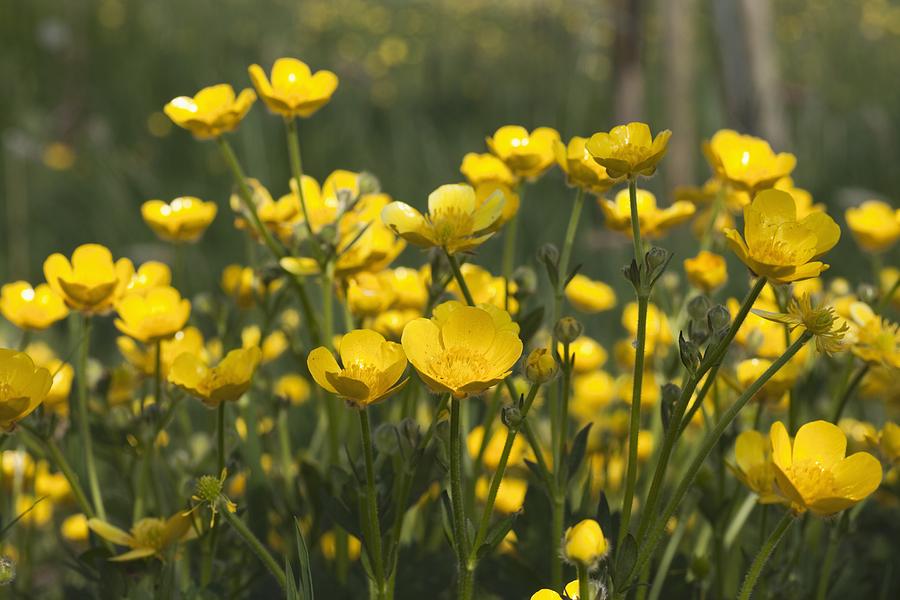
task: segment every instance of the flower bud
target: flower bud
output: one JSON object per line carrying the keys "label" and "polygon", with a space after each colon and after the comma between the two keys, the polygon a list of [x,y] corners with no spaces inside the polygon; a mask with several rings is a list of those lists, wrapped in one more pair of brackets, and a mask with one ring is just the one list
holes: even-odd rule
{"label": "flower bud", "polygon": [[516,295],[517,298],[524,298],[533,295],[536,291],[538,285],[537,276],[533,268],[524,265],[517,268],[513,274],[513,281],[516,285],[517,290]]}
{"label": "flower bud", "polygon": [[667,266],[673,255],[665,249],[653,246],[645,255],[645,265],[647,272],[647,280],[650,286],[654,285],[657,280],[665,271]]}
{"label": "flower bud", "polygon": [[607,553],[608,545],[601,528],[598,522],[592,519],[586,519],[573,526],[566,531],[564,552],[567,560],[587,566],[593,566]]}
{"label": "flower bud", "polygon": [[8,557],[4,556],[0,558],[0,586],[10,585],[15,580],[16,574],[16,567],[14,561]]}
{"label": "flower bud", "polygon": [[546,264],[557,266],[560,258],[558,249],[553,243],[547,243],[542,245],[538,251],[537,256],[540,261]]}
{"label": "flower bud", "polygon": [[531,383],[538,384],[542,384],[553,378],[558,373],[558,365],[556,360],[549,349],[541,347],[533,350],[528,356],[525,363],[525,372],[526,376]]}
{"label": "flower bud", "polygon": [[582,334],[583,328],[582,324],[576,319],[572,317],[562,317],[555,325],[554,330],[554,334],[559,341],[565,344],[569,344],[573,342]]}
{"label": "flower bud", "polygon": [[697,344],[684,338],[683,331],[679,336],[679,343],[680,357],[683,364],[689,371],[694,372],[699,368],[701,360],[701,354]]}
{"label": "flower bud", "polygon": [[360,195],[375,194],[379,193],[381,190],[380,183],[377,177],[373,174],[369,172],[363,171],[358,175],[358,187]]}
{"label": "flower bud", "polygon": [[689,317],[697,320],[706,318],[708,312],[712,306],[710,300],[705,296],[700,295],[694,298],[688,303],[687,310]]}
{"label": "flower bud", "polygon": [[501,411],[501,420],[505,426],[511,429],[513,428],[517,428],[521,425],[522,419],[522,415],[517,405],[517,404],[505,405]]}
{"label": "flower bud", "polygon": [[717,335],[724,333],[730,327],[731,321],[731,316],[728,310],[723,305],[716,305],[709,310],[707,314],[707,320],[710,330]]}

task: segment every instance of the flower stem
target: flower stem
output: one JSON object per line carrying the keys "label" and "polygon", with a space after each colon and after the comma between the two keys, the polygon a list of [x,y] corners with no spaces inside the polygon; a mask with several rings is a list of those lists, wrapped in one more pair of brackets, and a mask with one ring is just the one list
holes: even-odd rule
{"label": "flower stem", "polygon": [[579,585],[579,600],[592,600],[590,579],[587,566],[580,563],[577,566],[577,573]]}
{"label": "flower stem", "polygon": [[221,474],[225,467],[226,460],[225,453],[225,436],[224,432],[225,412],[225,403],[221,402],[217,409],[217,474]]}
{"label": "flower stem", "polygon": [[34,429],[26,423],[20,422],[17,425],[27,436],[33,438],[35,442],[44,447],[48,454],[51,461],[60,471],[66,479],[73,493],[75,499],[80,508],[88,518],[94,518],[96,515],[80,483],[79,479],[57,444],[52,439],[43,437]]}
{"label": "flower stem", "polygon": [[302,166],[297,119],[293,118],[286,120],[288,143],[292,175],[297,185],[300,204],[304,220],[309,238],[313,239],[314,235],[308,215],[302,183],[303,171]]}
{"label": "flower stem", "polygon": [[788,511],[784,515],[761,548],[748,571],[738,596],[738,600],[749,600],[751,596],[756,583],[765,565],[776,547],[787,530],[795,520],[793,514]]}
{"label": "flower stem", "polygon": [[286,589],[286,577],[283,570],[268,551],[259,540],[246,525],[240,517],[230,511],[225,505],[218,511],[245,542],[272,574],[276,579],[283,590]]}
{"label": "flower stem", "polygon": [[632,579],[635,573],[640,573],[644,566],[651,558],[665,530],[665,525],[675,512],[686,494],[710,453],[726,430],[744,407],[771,377],[775,375],[803,346],[812,336],[807,330],[752,384],[743,393],[724,413],[713,429],[706,436],[685,473],[680,479],[679,484],[661,515],[656,516],[655,512],[648,508],[645,518],[649,519],[646,538],[639,543],[640,549],[635,567],[628,579]]}
{"label": "flower stem", "polygon": [[454,535],[459,569],[458,596],[459,600],[468,600],[472,596],[473,573],[467,567],[468,540],[464,510],[462,490],[461,464],[462,456],[461,451],[460,404],[461,400],[453,398],[449,401],[451,405],[450,428],[450,453],[451,501],[454,524]]}
{"label": "flower stem", "polygon": [[846,527],[849,516],[849,512],[845,511],[836,527],[832,529],[822,568],[819,577],[815,599],[818,600],[826,600],[830,578],[838,549],[842,530]]}
{"label": "flower stem", "polygon": [[378,515],[377,496],[375,481],[373,449],[371,438],[371,428],[367,410],[364,406],[358,411],[361,435],[365,459],[366,477],[366,495],[369,526],[369,531],[372,539],[367,540],[367,549],[370,553],[372,560],[372,566],[375,573],[375,584],[377,588],[376,598],[383,598],[385,591],[384,568],[383,569],[381,526]]}
{"label": "flower stem", "polygon": [[634,259],[639,266],[642,264],[643,250],[637,201],[637,196],[636,175],[628,178],[630,209],[630,213],[632,230],[632,234],[634,250]]}
{"label": "flower stem", "polygon": [[450,265],[456,280],[466,301],[469,306],[475,306],[475,303],[469,289],[461,272],[460,267],[455,255],[451,254],[445,247],[444,252]]}
{"label": "flower stem", "polygon": [[870,364],[866,363],[859,367],[859,368],[850,380],[844,387],[836,402],[831,421],[836,424],[839,421],[850,398],[857,387],[870,368]]}
{"label": "flower stem", "polygon": [[583,189],[578,188],[572,208],[565,236],[558,266],[558,278],[555,293],[555,297],[553,319],[550,325],[552,327],[561,316],[562,302],[564,295],[568,273],[568,268],[581,214],[583,209],[585,193]]}
{"label": "flower stem", "polygon": [[87,369],[92,323],[90,316],[84,314],[82,322],[82,335],[77,367],[77,403],[79,434],[82,443],[88,483],[97,517],[102,520],[106,520],[106,514],[99,484],[94,456],[89,420]]}
{"label": "flower stem", "polygon": [[638,297],[637,343],[633,376],[633,384],[630,414],[629,443],[627,461],[626,484],[622,507],[622,520],[618,538],[618,546],[621,546],[628,532],[637,477],[637,466],[638,440],[640,424],[640,416],[646,334],[646,326],[649,298],[641,293]]}

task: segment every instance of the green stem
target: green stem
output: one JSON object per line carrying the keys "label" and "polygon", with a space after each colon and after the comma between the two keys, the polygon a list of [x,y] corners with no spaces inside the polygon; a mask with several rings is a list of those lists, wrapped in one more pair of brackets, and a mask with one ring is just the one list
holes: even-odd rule
{"label": "green stem", "polygon": [[[637,198],[636,176],[631,176],[628,180],[632,234],[634,250],[634,259],[639,267],[642,265],[643,251],[643,246],[641,237]],[[644,278],[642,273],[641,280],[642,284]]]}
{"label": "green stem", "polygon": [[302,166],[297,119],[292,118],[286,121],[288,144],[292,175],[297,185],[300,204],[302,213],[308,234],[311,240],[315,237],[308,215],[302,183],[303,171]]}
{"label": "green stem", "polygon": [[[634,365],[629,434],[629,444],[627,461],[626,484],[622,507],[622,519],[618,539],[618,547],[621,547],[628,532],[632,510],[633,500],[637,476],[638,439],[640,426],[642,385],[643,377],[646,334],[646,325],[649,299],[645,294],[639,293],[638,300],[637,345]],[[660,456],[660,465],[664,457]]]}
{"label": "green stem", "polygon": [[689,489],[708,456],[723,434],[743,408],[771,377],[775,375],[804,345],[812,336],[807,330],[752,384],[744,392],[724,413],[713,429],[706,437],[697,451],[684,476],[680,477],[679,484],[661,515],[653,519],[655,511],[648,510],[647,517],[651,519],[651,525],[647,527],[648,534],[641,545],[635,567],[629,577],[629,582],[651,558],[665,529],[665,525],[675,512]]}
{"label": "green stem", "polygon": [[459,264],[454,254],[451,254],[445,247],[444,252],[451,267],[454,276],[468,305],[471,306],[475,306],[474,300],[462,274]]}
{"label": "green stem", "polygon": [[469,568],[474,571],[478,550],[484,540],[489,527],[497,494],[505,472],[510,454],[517,435],[536,397],[541,384],[533,384],[522,408],[519,417],[519,421],[511,424],[508,429],[503,449],[495,472],[491,481],[482,516],[468,559]]}
{"label": "green stem", "polygon": [[831,421],[836,424],[839,421],[850,398],[870,368],[869,364],[865,363],[858,369],[849,382],[843,389],[836,402]]}
{"label": "green stem", "polygon": [[713,204],[710,209],[710,218],[702,236],[700,246],[700,250],[708,250],[712,246],[713,236],[715,229],[715,223],[721,210],[724,205],[728,191],[726,182],[721,182],[715,198]]}
{"label": "green stem", "polygon": [[84,314],[82,322],[82,337],[77,366],[77,404],[79,435],[82,441],[84,458],[88,481],[88,486],[90,490],[97,517],[102,520],[106,520],[106,514],[98,478],[93,449],[93,442],[89,422],[87,369],[92,323],[90,316]]}
{"label": "green stem", "polygon": [[276,579],[283,590],[286,589],[286,577],[284,572],[277,562],[254,534],[250,530],[240,517],[228,510],[227,506],[221,506],[219,512],[262,562]]}
{"label": "green stem", "polygon": [[568,268],[581,214],[583,209],[585,193],[583,189],[578,188],[570,215],[568,224],[558,265],[558,278],[555,293],[555,297],[553,319],[551,323],[551,327],[558,321],[561,315],[562,304],[568,275]]}
{"label": "green stem", "polygon": [[[511,279],[515,264],[517,244],[518,218],[519,211],[517,211],[509,221],[505,224],[505,235],[502,259],[502,275],[508,283]],[[524,194],[524,186],[521,184],[517,186],[516,191],[519,195],[520,207],[523,206]]]}
{"label": "green stem", "polygon": [[577,565],[577,573],[579,585],[579,600],[592,600],[590,579],[587,566],[579,563]]}
{"label": "green stem", "polygon": [[454,535],[459,569],[458,596],[459,600],[467,600],[471,598],[473,573],[467,568],[468,538],[463,504],[461,466],[462,455],[461,450],[460,407],[461,400],[452,397],[450,401],[451,405],[450,428],[450,458],[451,498],[454,526]]}
{"label": "green stem", "polygon": [[362,443],[364,452],[366,473],[366,496],[369,526],[371,537],[367,542],[367,548],[371,555],[373,568],[375,572],[375,582],[377,589],[376,598],[383,598],[385,591],[384,569],[383,565],[381,527],[378,515],[376,484],[375,479],[373,449],[371,438],[371,429],[367,410],[364,406],[358,411]]}
{"label": "green stem", "polygon": [[893,284],[889,290],[884,293],[877,304],[875,312],[879,314],[882,313],[887,306],[892,300],[900,288],[900,275]]}
{"label": "green stem", "polygon": [[839,546],[841,530],[845,527],[849,517],[849,511],[845,511],[842,515],[839,523],[831,532],[829,542],[824,561],[819,577],[816,594],[816,600],[826,600],[830,578]]}
{"label": "green stem", "polygon": [[[225,450],[225,435],[224,431],[225,415],[225,403],[221,402],[217,409],[217,469],[216,474],[220,475],[225,468],[226,459]],[[252,423],[247,426],[253,426]]]}
{"label": "green stem", "polygon": [[795,519],[791,512],[786,512],[766,541],[760,549],[748,571],[740,592],[738,596],[738,600],[750,600],[755,585],[761,574],[762,570],[783,536]]}
{"label": "green stem", "polygon": [[563,581],[562,544],[562,535],[556,535],[565,530],[565,490],[560,490],[555,483],[551,496],[551,543],[550,547],[551,555],[551,585],[553,589],[561,589]]}
{"label": "green stem", "polygon": [[96,515],[84,491],[76,474],[57,444],[51,439],[45,438],[29,425],[19,421],[17,425],[28,437],[32,438],[38,445],[42,445],[47,452],[51,461],[60,471],[66,479],[80,508],[88,518],[94,518]]}

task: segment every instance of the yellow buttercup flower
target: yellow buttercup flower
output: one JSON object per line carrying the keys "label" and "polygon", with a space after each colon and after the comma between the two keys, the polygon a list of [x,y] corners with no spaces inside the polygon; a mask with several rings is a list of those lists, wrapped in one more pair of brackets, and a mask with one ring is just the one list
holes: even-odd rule
{"label": "yellow buttercup flower", "polygon": [[510,221],[518,213],[520,205],[520,196],[514,189],[505,184],[497,182],[486,182],[475,185],[476,201],[476,206],[479,207],[490,201],[498,194],[503,195],[504,201],[501,216],[494,227],[498,228]]}
{"label": "yellow buttercup flower", "polygon": [[[328,560],[334,560],[336,555],[337,544],[335,532],[332,530],[323,533],[320,538],[319,543],[323,556]],[[362,545],[360,539],[352,535],[348,535],[347,546],[349,560],[354,561],[359,560]]]}
{"label": "yellow buttercup flower", "polygon": [[394,292],[388,279],[368,272],[362,272],[348,279],[347,283],[346,298],[347,305],[352,314],[359,317],[373,317],[385,311],[394,303]]}
{"label": "yellow buttercup flower", "polygon": [[[594,339],[590,337],[582,335],[569,344],[569,354],[573,356],[574,368],[574,372],[576,375],[590,372],[603,366],[608,359],[608,355],[605,349]],[[563,353],[563,347],[560,343],[558,350],[562,356]]]}
{"label": "yellow buttercup flower", "polygon": [[343,398],[354,407],[361,408],[382,401],[400,389],[408,380],[400,380],[406,368],[407,360],[400,345],[386,340],[381,334],[371,330],[362,329],[349,332],[341,338],[339,350],[341,365],[337,361],[332,352],[325,347],[318,347],[308,355],[307,364],[314,380],[324,389]]}
{"label": "yellow buttercup flower", "polygon": [[840,228],[825,212],[813,212],[801,220],[797,219],[795,202],[791,194],[778,190],[766,190],[759,193],[744,210],[744,238],[735,229],[726,229],[725,233],[729,246],[747,267],[758,276],[764,276],[776,283],[785,283],[816,277],[829,267],[816,259],[832,248],[840,238]]}
{"label": "yellow buttercup flower", "polygon": [[117,545],[131,549],[108,560],[120,562],[154,557],[164,561],[166,550],[182,541],[192,538],[194,533],[191,527],[191,514],[180,511],[167,519],[155,518],[144,518],[136,521],[129,533],[100,519],[92,518],[87,521],[88,527],[99,536]]}
{"label": "yellow buttercup flower", "polygon": [[41,284],[35,287],[24,281],[16,281],[2,286],[0,290],[0,313],[15,326],[27,330],[43,330],[67,316],[69,312],[62,298],[46,284]]}
{"label": "yellow buttercup flower", "polygon": [[493,135],[486,138],[487,145],[493,154],[499,158],[518,176],[529,178],[538,177],[553,165],[555,158],[554,144],[559,141],[559,135],[556,130],[546,127],[540,127],[529,133],[524,127],[512,125],[500,127]]}
{"label": "yellow buttercup flower", "polygon": [[124,294],[129,294],[135,292],[146,293],[155,288],[171,286],[172,280],[172,276],[171,269],[164,263],[156,261],[147,261],[141,265],[134,273],[125,290]]}
{"label": "yellow buttercup flower", "polygon": [[266,294],[266,286],[251,267],[243,267],[237,264],[230,264],[223,270],[221,278],[221,287],[225,294],[233,298],[240,308],[251,308],[257,300]]}
{"label": "yellow buttercup flower", "polygon": [[16,498],[14,514],[21,515],[20,522],[25,526],[43,527],[53,518],[53,503],[44,498],[36,497],[30,494],[21,494]]}
{"label": "yellow buttercup flower", "polygon": [[565,534],[564,549],[565,557],[570,561],[589,566],[595,565],[608,552],[608,543],[598,522],[592,519],[586,519],[567,529]]}
{"label": "yellow buttercup flower", "polygon": [[[787,192],[794,198],[798,219],[802,219],[812,212],[821,212],[825,211],[825,205],[813,202],[812,194],[807,190],[795,186],[792,177],[784,177],[775,182],[774,188]],[[750,203],[748,197],[747,203]]]}
{"label": "yellow buttercup flower", "polygon": [[877,437],[877,443],[882,455],[887,462],[894,464],[900,463],[900,425],[893,422],[886,422]]}
{"label": "yellow buttercup flower", "polygon": [[141,207],[142,218],[158,237],[164,241],[173,242],[196,242],[201,237],[215,217],[217,212],[217,205],[213,202],[205,202],[199,198],[188,196],[174,198],[170,203],[155,199],[145,202]]}
{"label": "yellow buttercup flower", "polygon": [[[787,392],[793,387],[800,375],[800,363],[795,359],[789,361],[771,377],[755,395],[753,399],[762,402],[778,403]],[[748,388],[771,366],[773,361],[765,358],[749,358],[739,362],[736,367],[737,380],[742,389]]]}
{"label": "yellow buttercup flower", "polygon": [[137,340],[148,344],[172,337],[185,326],[190,314],[191,304],[189,300],[182,298],[177,289],[170,287],[156,287],[146,293],[134,292],[127,294],[115,305],[119,318],[115,320],[116,327],[123,333]]}
{"label": "yellow buttercup flower", "polygon": [[[487,470],[494,471],[498,468],[506,439],[506,431],[495,428],[491,430],[487,442],[484,441],[484,428],[481,424],[470,431],[466,438],[466,446],[470,456],[473,460],[477,459],[483,443],[485,447],[482,457],[482,463]],[[519,466],[524,466],[524,460],[528,449],[527,442],[520,437],[515,437],[508,458],[508,465],[512,467]]]}
{"label": "yellow buttercup flower", "polygon": [[[663,209],[658,208],[656,198],[653,193],[643,189],[638,189],[636,193],[640,231],[643,238],[652,239],[658,238],[665,234],[669,229],[687,220],[695,213],[696,208],[692,203],[685,201],[677,201],[667,208]],[[628,189],[623,189],[617,193],[614,201],[610,201],[604,198],[598,198],[597,201],[604,215],[606,226],[613,230],[632,236],[630,198]]]}
{"label": "yellow buttercup flower", "polygon": [[836,425],[823,421],[815,421],[802,425],[792,443],[784,424],[775,421],[770,430],[776,479],[779,492],[791,503],[792,510],[800,514],[808,510],[819,516],[829,516],[851,507],[864,499],[878,488],[882,479],[882,466],[875,457],[865,452],[859,452],[845,457],[847,441],[844,433]]}
{"label": "yellow buttercup flower", "polygon": [[71,488],[64,474],[60,472],[51,472],[48,463],[42,460],[37,464],[34,482],[34,489],[36,497],[46,497],[54,503],[61,503],[71,498],[72,492]]}
{"label": "yellow buttercup flower", "polygon": [[566,175],[567,183],[573,187],[579,187],[593,194],[601,195],[607,191],[616,181],[608,175],[606,168],[596,162],[586,148],[587,138],[577,136],[570,139],[566,146],[559,140],[554,146],[557,163]]}
{"label": "yellow buttercup flower", "polygon": [[295,58],[278,58],[271,69],[271,79],[267,78],[263,69],[255,63],[248,68],[249,75],[260,97],[271,111],[286,118],[309,117],[330,101],[339,83],[338,77],[332,71],[322,70],[313,74],[307,64]]}
{"label": "yellow buttercup flower", "polygon": [[[528,488],[528,483],[526,480],[514,477],[504,477],[500,482],[495,499],[493,509],[497,512],[503,514],[509,514],[517,512],[523,508],[525,496]],[[476,499],[480,502],[485,502],[487,498],[490,486],[490,480],[486,477],[481,477],[476,481],[475,492]]]}
{"label": "yellow buttercup flower", "polygon": [[51,374],[46,368],[36,367],[31,357],[24,353],[13,350],[0,348],[0,427],[7,431],[11,430],[18,421],[26,417],[43,402],[52,385]]}
{"label": "yellow buttercup flower", "polygon": [[382,281],[382,287],[393,289],[392,307],[398,309],[413,309],[420,310],[424,309],[428,301],[428,290],[427,281],[430,277],[430,270],[425,269],[419,270],[406,267],[398,267],[393,269],[383,271],[377,275]]}
{"label": "yellow buttercup flower", "polygon": [[837,326],[838,320],[834,308],[818,304],[814,304],[810,293],[806,293],[798,299],[795,295],[790,301],[787,314],[769,312],[763,310],[753,309],[754,313],[766,319],[787,325],[791,332],[797,328],[801,328],[815,337],[817,351],[827,354],[843,350],[842,340],[849,329],[849,325],[845,323],[841,326]]}
{"label": "yellow buttercup flower", "polygon": [[[647,354],[653,354],[658,346],[668,346],[674,342],[666,314],[651,302],[648,306],[646,325],[646,336],[645,347]],[[630,353],[628,364],[633,365],[634,350],[630,343],[637,337],[638,313],[638,306],[636,302],[631,302],[623,308],[621,322],[632,338],[628,342]]]}
{"label": "yellow buttercup flower", "polygon": [[183,389],[212,408],[218,407],[223,402],[238,400],[249,389],[253,375],[262,358],[262,351],[257,347],[231,350],[220,363],[211,369],[201,356],[191,353],[182,353],[173,361],[168,374],[168,382]]}
{"label": "yellow buttercup flower", "polygon": [[725,259],[720,255],[704,250],[698,253],[696,257],[685,259],[683,264],[687,278],[691,284],[707,294],[727,283],[727,267]]}
{"label": "yellow buttercup flower", "polygon": [[[517,290],[517,286],[501,277],[496,277],[485,269],[470,263],[465,263],[460,268],[464,280],[476,304],[490,304],[501,309],[505,309],[514,314],[518,312],[518,302],[513,296]],[[447,291],[462,301],[464,297],[458,283],[454,278],[447,286]],[[506,299],[507,288],[510,294],[510,298]]]}
{"label": "yellow buttercup flower", "polygon": [[61,536],[71,542],[86,542],[89,538],[88,518],[82,513],[78,513],[70,516],[63,520],[60,529]]}
{"label": "yellow buttercup flower", "polygon": [[241,342],[242,348],[247,348],[259,346],[262,352],[261,364],[266,364],[277,359],[290,347],[290,343],[286,335],[283,331],[277,329],[271,332],[263,338],[261,328],[255,325],[244,328],[241,332]]}
{"label": "yellow buttercup flower", "polygon": [[451,300],[436,307],[432,319],[420,318],[407,323],[402,336],[402,345],[410,362],[430,389],[437,393],[450,393],[457,399],[480,393],[500,382],[511,374],[511,369],[521,355],[523,347],[519,335],[519,327],[507,312],[490,305],[470,307]]}
{"label": "yellow buttercup flower", "polygon": [[703,150],[711,167],[718,178],[738,188],[752,193],[771,187],[780,179],[790,175],[796,164],[796,157],[789,153],[774,153],[768,142],[759,138],[726,129],[718,131],[709,141],[704,143]]}
{"label": "yellow buttercup flower", "polygon": [[96,244],[87,244],[77,247],[72,255],[71,261],[61,254],[55,253],[48,257],[44,263],[43,269],[48,285],[60,296],[71,309],[90,314],[102,314],[108,312],[123,294],[131,279],[134,269],[133,265],[129,259],[123,258],[113,263],[112,255],[107,248]]}
{"label": "yellow buttercup flower", "polygon": [[616,306],[616,296],[614,290],[606,283],[593,280],[582,274],[576,274],[565,287],[565,295],[570,304],[577,310],[591,314],[608,310]]}
{"label": "yellow buttercup flower", "polygon": [[311,388],[307,379],[297,374],[287,374],[282,376],[275,382],[274,392],[276,396],[286,399],[293,405],[301,405],[305,403],[309,400],[311,393]]}
{"label": "yellow buttercup flower", "polygon": [[404,202],[393,202],[384,207],[381,214],[383,222],[398,235],[416,245],[424,247],[441,247],[451,254],[473,250],[492,236],[502,216],[505,199],[502,194],[496,193],[486,202],[478,206],[474,189],[470,186],[462,184],[447,184],[439,187],[428,196],[428,214],[424,215]]}
{"label": "yellow buttercup flower", "polygon": [[374,317],[370,322],[367,322],[367,326],[381,334],[391,341],[399,341],[403,330],[407,323],[422,316],[421,310],[415,309],[392,309],[383,312]]}
{"label": "yellow buttercup flower", "polygon": [[872,315],[859,325],[849,349],[858,357],[873,365],[884,365],[896,369],[900,369],[900,324],[892,322],[887,319]]}
{"label": "yellow buttercup flower", "polygon": [[209,139],[234,130],[250,109],[256,98],[256,94],[249,88],[243,89],[237,97],[231,84],[218,84],[201,89],[194,97],[178,96],[165,105],[164,112],[175,124],[190,131],[197,139]]}
{"label": "yellow buttercup flower", "polygon": [[671,136],[671,130],[660,131],[654,139],[647,123],[632,122],[625,125],[616,126],[608,132],[600,132],[593,134],[586,144],[586,149],[597,163],[604,167],[611,178],[619,180],[623,177],[652,176],[666,152],[668,141]]}
{"label": "yellow buttercup flower", "polygon": [[775,468],[772,459],[772,443],[769,437],[755,430],[748,430],[741,433],[737,438],[734,449],[736,466],[728,465],[739,480],[759,497],[758,501],[763,504],[780,503],[785,502],[784,498],[777,493],[775,486]]}
{"label": "yellow buttercup flower", "polygon": [[31,357],[37,367],[42,367],[48,370],[52,378],[51,386],[44,400],[43,404],[46,409],[64,416],[69,413],[69,397],[74,377],[74,370],[72,366],[56,357],[51,348],[42,342],[36,342],[28,345],[24,352]]}
{"label": "yellow buttercup flower", "polygon": [[877,200],[868,200],[859,206],[847,209],[845,217],[850,230],[860,247],[869,252],[883,252],[893,246],[900,237],[900,209],[896,209],[884,202]]}
{"label": "yellow buttercup flower", "polygon": [[[169,339],[163,339],[160,344],[162,350],[160,365],[163,376],[167,377],[170,368],[175,359],[183,353],[189,353],[201,356],[205,361],[208,357],[205,349],[203,334],[195,327],[191,326],[179,331]],[[142,374],[148,376],[154,375],[155,369],[155,345],[145,349],[141,347],[130,337],[121,336],[116,339],[118,349],[129,364]]]}
{"label": "yellow buttercup flower", "polygon": [[[615,398],[615,382],[612,376],[604,371],[598,369],[587,373],[580,374],[574,378],[572,383],[573,393],[569,409],[572,415],[580,422],[585,423],[594,421],[599,413],[609,406]],[[576,357],[576,369],[579,364]]]}
{"label": "yellow buttercup flower", "polygon": [[470,152],[465,155],[459,170],[474,188],[483,183],[498,183],[511,186],[518,184],[518,179],[503,160],[492,154],[486,153],[481,154]]}

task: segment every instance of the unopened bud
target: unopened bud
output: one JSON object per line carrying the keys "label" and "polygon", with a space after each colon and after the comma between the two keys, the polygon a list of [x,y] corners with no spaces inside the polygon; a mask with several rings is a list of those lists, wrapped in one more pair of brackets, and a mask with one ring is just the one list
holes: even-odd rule
{"label": "unopened bud", "polygon": [[398,438],[397,431],[393,424],[387,423],[383,423],[374,431],[373,440],[374,445],[379,452],[387,455],[391,455],[396,453],[398,449]]}
{"label": "unopened bud", "polygon": [[513,272],[513,281],[517,287],[516,296],[520,298],[531,296],[536,292],[538,283],[536,274],[533,268],[526,266],[520,266]]}
{"label": "unopened bud", "polygon": [[538,251],[537,256],[540,261],[546,264],[557,266],[559,261],[559,251],[555,245],[550,243],[542,245]]}
{"label": "unopened bud", "polygon": [[501,411],[501,420],[507,428],[517,428],[521,425],[522,417],[521,412],[516,404],[505,405]]}
{"label": "unopened bud", "polygon": [[710,329],[714,334],[719,335],[726,331],[731,326],[731,316],[728,310],[723,305],[716,305],[709,310],[707,314],[707,321]]}
{"label": "unopened bud", "polygon": [[541,347],[533,350],[528,356],[525,363],[525,372],[526,376],[531,383],[538,384],[542,384],[552,379],[558,373],[558,365],[556,360],[549,349]]}
{"label": "unopened bud", "polygon": [[657,247],[652,247],[645,256],[645,264],[647,271],[647,283],[652,287],[659,278],[665,271],[667,266],[673,255],[665,249]]}
{"label": "unopened bud", "polygon": [[680,357],[683,364],[689,371],[694,372],[699,368],[701,359],[700,351],[697,345],[693,342],[686,339],[685,338],[682,331],[679,337],[679,343]]}
{"label": "unopened bud", "polygon": [[379,193],[381,191],[380,182],[376,176],[370,172],[362,171],[358,177],[358,187],[360,195],[375,194]]}
{"label": "unopened bud", "polygon": [[701,295],[694,298],[688,303],[687,310],[689,317],[696,320],[705,319],[712,305],[709,299],[705,296]]}
{"label": "unopened bud", "polygon": [[569,561],[590,567],[596,564],[606,553],[608,549],[608,543],[598,522],[592,519],[586,519],[573,526],[566,531],[564,552],[566,557]]}
{"label": "unopened bud", "polygon": [[582,324],[576,319],[572,317],[562,317],[555,325],[554,330],[554,334],[558,340],[564,344],[570,344],[582,334],[583,328]]}

